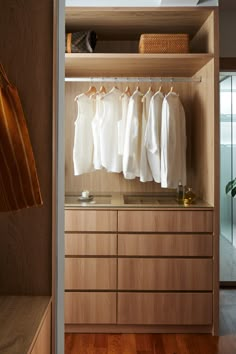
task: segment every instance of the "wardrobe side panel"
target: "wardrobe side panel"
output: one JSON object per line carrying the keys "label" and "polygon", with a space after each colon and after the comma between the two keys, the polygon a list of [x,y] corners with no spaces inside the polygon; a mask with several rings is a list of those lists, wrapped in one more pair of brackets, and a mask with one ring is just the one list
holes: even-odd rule
{"label": "wardrobe side panel", "polygon": [[214,30],[214,12],[212,12],[204,23],[200,28],[193,38],[190,43],[190,46],[191,52],[196,53],[209,53],[213,54],[215,52],[214,49],[214,39],[215,35]]}
{"label": "wardrobe side panel", "polygon": [[199,84],[194,86],[193,95],[193,114],[191,134],[191,144],[192,158],[191,171],[193,187],[197,195],[202,199],[214,206],[214,186],[215,182],[214,165],[215,152],[214,149],[214,126],[215,122],[214,113],[214,61],[213,59],[195,75],[202,78],[202,82]]}
{"label": "wardrobe side panel", "polygon": [[33,0],[21,1],[8,1],[0,0],[1,15],[0,28],[1,35],[0,58],[12,84],[17,87],[25,115],[34,152],[44,205],[40,207],[25,209],[21,211],[12,213],[0,213],[0,294],[51,295],[52,223],[52,113],[52,65],[53,43],[53,1],[44,0],[38,1]]}

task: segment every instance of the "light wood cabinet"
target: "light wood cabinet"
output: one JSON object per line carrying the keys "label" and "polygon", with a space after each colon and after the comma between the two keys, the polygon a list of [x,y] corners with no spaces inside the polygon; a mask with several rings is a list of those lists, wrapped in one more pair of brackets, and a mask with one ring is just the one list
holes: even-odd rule
{"label": "light wood cabinet", "polygon": [[208,325],[212,323],[212,295],[205,293],[166,293],[118,293],[118,324],[122,324],[153,325]]}
{"label": "light wood cabinet", "polygon": [[[67,54],[65,58],[66,77],[147,77],[147,82],[140,83],[140,91],[146,93],[150,84],[149,77],[183,77],[181,81],[175,83],[175,90],[180,95],[186,114],[187,132],[187,182],[203,202],[201,206],[179,207],[160,205],[156,208],[140,205],[134,206],[111,203],[107,208],[91,205],[87,208],[80,205],[78,210],[67,207],[65,213],[66,281],[67,290],[65,296],[66,301],[65,312],[66,323],[77,325],[76,330],[83,332],[83,324],[114,324],[112,331],[122,332],[128,324],[132,331],[149,326],[158,331],[171,329],[190,331],[217,332],[218,324],[218,248],[219,233],[218,222],[219,217],[218,198],[218,93],[217,86],[218,78],[217,11],[213,8],[183,8],[179,9],[155,8],[128,9],[124,8],[108,8],[100,10],[96,8],[69,8],[66,12],[66,31],[83,30],[91,23],[99,38],[95,53]],[[122,174],[111,174],[103,170],[80,176],[73,176],[72,151],[71,144],[73,138],[76,107],[71,108],[71,103],[79,92],[86,92],[89,84],[67,81],[66,86],[66,177],[65,190],[76,195],[83,189],[105,193],[159,193],[164,191],[157,182],[142,183],[137,179],[130,181],[124,179]],[[163,33],[167,30],[176,33],[190,33],[190,53],[182,54],[137,54],[138,40],[141,33]],[[105,85],[108,92],[114,85],[123,91],[128,83],[111,82]],[[171,83],[162,82],[163,93],[169,92]],[[98,89],[104,84],[101,78],[101,82],[95,81],[94,86]],[[152,83],[153,91],[159,90],[159,83]],[[134,81],[129,85],[132,92],[137,87]],[[167,326],[156,329],[156,325]],[[104,314],[99,313],[104,306]],[[97,307],[100,299],[101,307]]]}
{"label": "light wood cabinet", "polygon": [[117,251],[117,235],[108,233],[109,234],[83,233],[65,233],[65,256],[78,256],[76,255],[84,256],[82,255],[90,256],[94,256],[98,255],[100,256],[105,255],[109,256],[116,255]]}
{"label": "light wood cabinet", "polygon": [[116,323],[116,309],[117,271],[117,211],[111,210],[89,210],[69,209],[65,211],[65,321],[66,325],[77,324],[112,324]]}
{"label": "light wood cabinet", "polygon": [[206,257],[212,257],[212,234],[118,234],[118,255],[121,256],[182,256],[195,257],[199,256]]}
{"label": "light wood cabinet", "polygon": [[89,289],[98,290],[116,290],[117,285],[116,284],[117,273],[116,266],[116,259],[112,258],[65,258],[65,289],[82,290],[91,290]]}
{"label": "light wood cabinet", "polygon": [[117,211],[105,210],[65,210],[65,231],[72,232],[70,231],[80,232],[78,231],[85,232],[89,232],[110,231],[117,231]]}
{"label": "light wood cabinet", "polygon": [[143,210],[139,211],[118,211],[118,216],[119,220],[118,229],[119,232],[189,232],[187,233],[198,232],[196,233],[202,232],[211,233],[213,230],[213,218],[212,211],[203,210],[192,211],[184,210],[173,210],[175,211],[162,210],[152,211]]}
{"label": "light wood cabinet", "polygon": [[104,292],[77,292],[65,292],[65,324],[112,324],[116,323],[116,293]]}
{"label": "light wood cabinet", "polygon": [[143,291],[147,290],[166,291],[199,291],[212,290],[212,261],[209,259],[181,259],[171,258],[163,259],[130,258],[118,260],[118,290],[134,290]]}

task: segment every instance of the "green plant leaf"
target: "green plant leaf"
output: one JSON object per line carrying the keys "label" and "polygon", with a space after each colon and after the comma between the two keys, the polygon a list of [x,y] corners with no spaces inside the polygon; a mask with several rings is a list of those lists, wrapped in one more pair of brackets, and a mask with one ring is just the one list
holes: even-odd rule
{"label": "green plant leaf", "polygon": [[228,182],[225,188],[226,194],[230,192],[230,191],[236,187],[236,178],[232,180],[233,181]]}
{"label": "green plant leaf", "polygon": [[231,192],[232,197],[235,197],[236,193],[236,187],[234,187]]}

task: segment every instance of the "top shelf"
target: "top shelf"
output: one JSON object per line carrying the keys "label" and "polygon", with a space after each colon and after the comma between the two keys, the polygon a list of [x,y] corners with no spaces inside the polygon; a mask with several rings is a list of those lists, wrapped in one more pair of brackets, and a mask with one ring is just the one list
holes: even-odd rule
{"label": "top shelf", "polygon": [[143,33],[188,33],[191,39],[195,35],[213,11],[212,8],[179,8],[165,8],[161,7],[149,8],[99,8],[94,7],[90,8],[78,7],[68,7],[65,9],[66,29],[67,32],[92,29],[98,34],[98,39],[107,40],[139,40],[140,35]]}

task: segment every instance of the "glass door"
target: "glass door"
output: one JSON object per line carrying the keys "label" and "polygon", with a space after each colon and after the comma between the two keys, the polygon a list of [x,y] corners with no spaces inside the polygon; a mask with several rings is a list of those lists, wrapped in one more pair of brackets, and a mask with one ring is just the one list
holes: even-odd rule
{"label": "glass door", "polygon": [[236,198],[232,198],[230,194],[225,194],[225,185],[231,180],[236,177],[236,73],[222,73],[220,76],[220,281],[231,285],[236,284]]}

